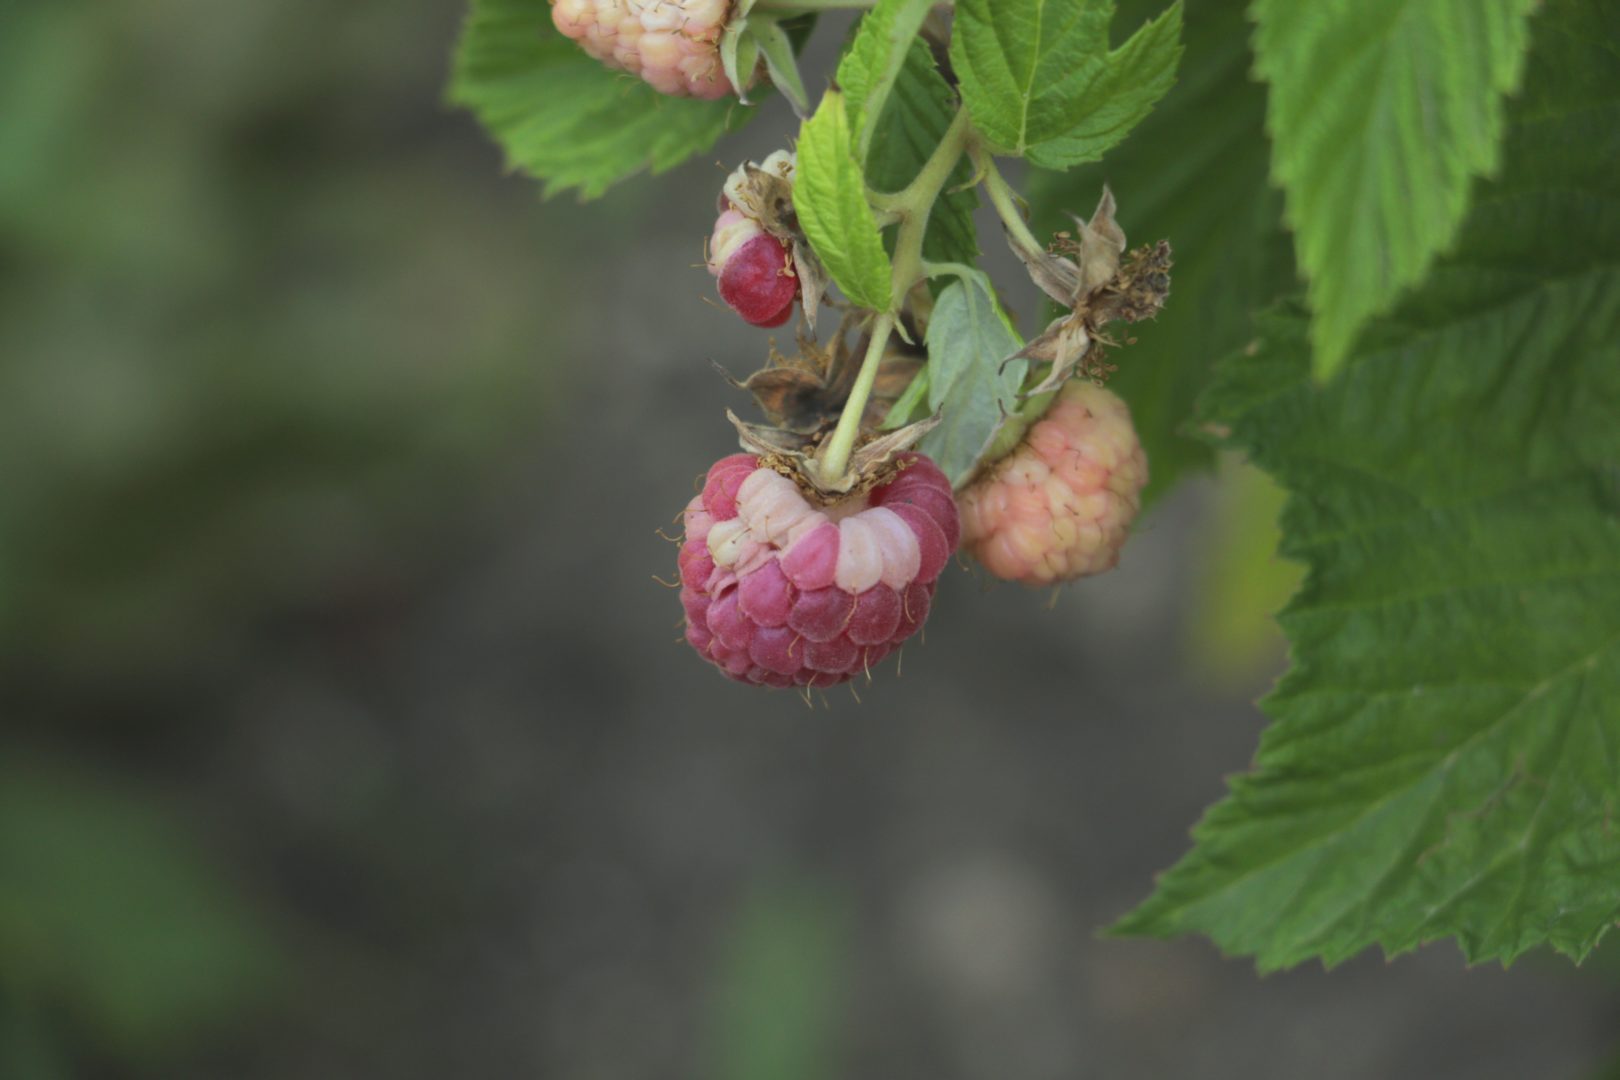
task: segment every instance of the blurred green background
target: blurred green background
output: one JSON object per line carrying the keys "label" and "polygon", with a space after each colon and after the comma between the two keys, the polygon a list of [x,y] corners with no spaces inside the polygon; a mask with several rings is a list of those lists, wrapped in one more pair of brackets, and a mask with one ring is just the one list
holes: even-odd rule
{"label": "blurred green background", "polygon": [[1613,1043],[1619,994],[1600,963],[1580,973],[1552,960],[1468,973],[1446,945],[1387,966],[1376,958],[1262,980],[1198,942],[1118,942],[1096,938],[1185,847],[1185,830],[1251,753],[1261,719],[1249,702],[1282,661],[1269,617],[1295,578],[1270,555],[1277,493],[1236,463],[1176,494],[1149,516],[1118,574],[1046,599],[954,574],[905,670],[816,707],[727,685],[675,644],[679,605],[651,579],[674,563],[658,535],[707,463],[731,448],[721,408],[737,404],[708,361],[744,374],[763,359],[764,339],[711,305],[700,252],[723,167],[773,150],[792,123],[778,102],[717,155],[581,208],[509,176],[473,122],[440,104],[460,3],[0,0],[0,1078],[117,1077],[997,1077],[1583,1076]]}

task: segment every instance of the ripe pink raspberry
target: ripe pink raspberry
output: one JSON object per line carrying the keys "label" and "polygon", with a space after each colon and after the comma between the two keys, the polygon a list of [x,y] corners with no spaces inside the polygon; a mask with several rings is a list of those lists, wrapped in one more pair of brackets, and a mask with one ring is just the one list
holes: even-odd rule
{"label": "ripe pink raspberry", "polygon": [[718,216],[709,247],[708,268],[718,281],[721,298],[747,322],[755,326],[772,327],[783,325],[791,315],[800,291],[800,280],[794,271],[787,247],[737,208],[730,208]]}
{"label": "ripe pink raspberry", "polygon": [[965,547],[994,577],[1043,586],[1105,571],[1115,566],[1148,478],[1148,465],[1124,401],[1110,391],[1086,381],[1070,381],[1044,416],[1030,428],[1021,444],[963,491],[960,501]]}
{"label": "ripe pink raspberry", "polygon": [[731,8],[731,0],[551,0],[553,22],[560,32],[579,43],[587,53],[608,66],[635,74],[663,94],[714,100],[735,92],[723,69],[719,48],[721,36]]}
{"label": "ripe pink raspberry", "polygon": [[793,481],[747,453],[724,457],[709,470],[703,489],[685,508],[685,537],[679,558],[687,641],[733,680],[772,687],[830,686],[868,669],[921,627],[928,614],[937,579],[960,539],[958,515],[947,478],[928,458],[915,454],[902,455],[903,470],[887,484],[818,510]]}

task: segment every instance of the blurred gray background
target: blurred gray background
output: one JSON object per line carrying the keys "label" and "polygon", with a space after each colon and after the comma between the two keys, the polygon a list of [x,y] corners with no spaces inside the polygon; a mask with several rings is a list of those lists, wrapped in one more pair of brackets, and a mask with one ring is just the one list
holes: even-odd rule
{"label": "blurred gray background", "polygon": [[734,448],[722,409],[742,405],[709,362],[743,375],[763,361],[767,338],[715,306],[700,256],[724,170],[784,144],[794,122],[779,101],[715,154],[582,207],[511,176],[472,119],[440,104],[461,3],[14,0],[0,4],[0,1077],[706,1078],[1581,1077],[1597,1075],[1620,1039],[1620,961],[1602,955],[1581,971],[1551,957],[1468,971],[1452,946],[1264,977],[1200,941],[1113,941],[1099,936],[1187,846],[1187,828],[1250,758],[1263,720],[1251,703],[1284,662],[1269,619],[1293,573],[1269,557],[1276,494],[1235,464],[1184,487],[1145,518],[1118,571],[1052,598],[949,572],[923,642],[857,689],[813,701],[730,685],[680,645],[671,548],[660,536],[708,463]]}

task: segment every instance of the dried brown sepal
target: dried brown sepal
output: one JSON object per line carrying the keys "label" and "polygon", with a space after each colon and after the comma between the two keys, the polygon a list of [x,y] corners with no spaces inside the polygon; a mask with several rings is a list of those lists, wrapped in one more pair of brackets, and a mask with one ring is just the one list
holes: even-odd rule
{"label": "dried brown sepal", "polygon": [[1155,244],[1138,248],[1128,254],[1118,274],[1089,297],[1093,325],[1098,326],[1111,321],[1137,322],[1154,318],[1162,308],[1169,294],[1172,251],[1168,241],[1160,240]]}
{"label": "dried brown sepal", "polygon": [[894,459],[912,446],[939,422],[939,418],[931,418],[892,432],[866,436],[855,448],[843,476],[831,482],[825,479],[819,466],[819,452],[823,442],[823,435],[803,436],[762,425],[747,423],[727,409],[727,417],[738,432],[739,447],[761,458],[761,464],[791,478],[808,497],[824,505],[870,490],[888,482],[904,465]]}
{"label": "dried brown sepal", "polygon": [[1058,251],[1073,255],[1078,265],[1079,285],[1071,301],[1076,302],[1111,281],[1119,273],[1121,257],[1126,247],[1126,236],[1115,219],[1117,205],[1110,189],[1105,185],[1097,206],[1089,222],[1071,215],[1079,231],[1078,241],[1061,232],[1055,245]]}
{"label": "dried brown sepal", "polygon": [[849,471],[856,480],[851,490],[868,490],[891,477],[896,470],[893,466],[893,458],[916,444],[920,439],[941,422],[941,417],[933,416],[893,431],[868,434],[852,453]]}
{"label": "dried brown sepal", "polygon": [[1071,259],[1050,252],[1031,248],[1019,243],[1009,232],[1008,239],[1010,248],[1024,264],[1033,282],[1056,303],[1066,306],[1071,305],[1079,288],[1080,278],[1078,267]]}
{"label": "dried brown sepal", "polygon": [[757,223],[766,231],[788,245],[796,238],[802,238],[793,205],[792,163],[783,151],[768,157],[764,166],[747,161],[730,175],[723,187],[717,208],[721,212],[726,211],[728,202]]}
{"label": "dried brown sepal", "polygon": [[842,336],[829,347],[823,347],[801,333],[798,339],[798,353],[786,357],[772,346],[766,366],[736,385],[752,394],[765,417],[773,426],[807,436],[820,431],[827,425],[829,416],[835,423],[839,407],[848,394],[853,374],[845,374],[851,367]]}
{"label": "dried brown sepal", "polygon": [[818,311],[828,286],[829,275],[809,244],[801,237],[795,236],[790,246],[794,274],[799,278],[803,316],[810,332],[814,334]]}
{"label": "dried brown sepal", "polygon": [[[740,382],[722,370],[729,383],[752,394],[770,426],[798,435],[811,436],[830,431],[836,424],[855,381],[871,335],[859,327],[864,318],[852,313],[846,314],[837,336],[825,347],[803,332],[798,335],[798,352],[790,357],[772,347],[767,365]],[[919,347],[891,340],[882,359],[862,419],[862,428],[878,428],[893,405],[925,363],[927,354]]]}
{"label": "dried brown sepal", "polygon": [[823,502],[829,502],[868,491],[889,481],[904,466],[895,460],[897,455],[909,449],[941,421],[939,417],[929,418],[890,432],[864,434],[852,452],[847,466],[840,477],[824,477],[820,468],[819,452],[800,464],[801,486],[807,485]]}
{"label": "dried brown sepal", "polygon": [[1035,250],[1024,245],[1009,233],[1009,245],[1026,267],[1036,285],[1057,303],[1072,309],[1086,295],[1109,280],[1117,273],[1125,246],[1125,237],[1114,216],[1117,206],[1110,189],[1105,186],[1090,222],[1074,217],[1079,232],[1078,237],[1066,232],[1059,232],[1049,250]]}
{"label": "dried brown sepal", "polygon": [[1091,349],[1092,339],[1086,320],[1075,313],[1053,320],[1043,333],[1034,338],[1008,360],[1023,358],[1035,363],[1051,364],[1045,379],[1028,393],[1034,395],[1043,394],[1059,386],[1071,376]]}
{"label": "dried brown sepal", "polygon": [[1037,285],[1071,310],[1057,319],[1015,356],[1051,365],[1044,379],[1028,393],[1038,396],[1056,389],[1075,374],[1101,382],[1114,370],[1099,347],[1109,342],[1099,329],[1111,321],[1138,321],[1155,316],[1168,296],[1172,250],[1166,240],[1125,255],[1126,237],[1114,217],[1118,206],[1106,185],[1090,222],[1075,217],[1079,234],[1058,233],[1050,252],[1027,253],[1014,241],[1013,249],[1025,263]]}
{"label": "dried brown sepal", "polygon": [[727,409],[726,416],[738,432],[739,446],[747,452],[762,456],[784,456],[800,459],[807,458],[819,440],[819,436],[799,434],[768,425],[756,424],[741,420],[732,410]]}

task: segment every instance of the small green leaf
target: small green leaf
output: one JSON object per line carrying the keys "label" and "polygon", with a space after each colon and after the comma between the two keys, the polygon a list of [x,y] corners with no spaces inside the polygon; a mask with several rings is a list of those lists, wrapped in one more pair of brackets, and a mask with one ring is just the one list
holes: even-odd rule
{"label": "small green leaf", "polygon": [[855,133],[857,161],[867,162],[876,119],[883,115],[890,91],[918,40],[917,35],[931,7],[932,0],[881,0],[863,17],[837,68],[836,83],[844,94],[849,112],[851,129]]}
{"label": "small green leaf", "polygon": [[793,42],[789,34],[777,20],[755,18],[749,22],[750,34],[756,40],[759,52],[764,56],[772,83],[791,104],[796,114],[802,118],[809,114],[809,97],[798,68]]}
{"label": "small green leaf", "polygon": [[1114,9],[1110,0],[958,0],[950,53],[966,103],[980,134],[998,154],[1024,156],[1040,166],[1059,169],[1095,159],[1122,140],[1172,86],[1180,53],[1181,0],[1142,27],[1118,49],[1109,51],[1108,32]]}
{"label": "small green leaf", "polygon": [[[955,95],[939,71],[926,43],[915,41],[895,79],[882,116],[872,126],[877,135],[865,163],[868,185],[879,191],[898,191],[910,183],[942,140],[957,111]],[[947,180],[945,192],[932,208],[923,242],[923,257],[930,262],[975,263],[979,254],[973,217],[978,201],[976,190],[968,184],[972,178],[971,163],[964,157]]]}
{"label": "small green leaf", "polygon": [[[1208,383],[1216,360],[1251,340],[1253,314],[1296,288],[1290,244],[1281,224],[1281,198],[1267,180],[1269,149],[1264,134],[1265,87],[1248,77],[1252,61],[1242,7],[1227,0],[1189,0],[1186,8],[1185,53],[1176,85],[1130,138],[1110,152],[1106,162],[1059,173],[1035,170],[1027,184],[1038,236],[1074,227],[1068,212],[1088,212],[1105,182],[1119,198],[1118,220],[1133,246],[1168,238],[1174,250],[1171,296],[1156,319],[1129,327],[1130,343],[1108,354],[1119,369],[1108,382],[1128,403],[1151,465],[1151,480],[1143,499],[1153,503],[1190,470],[1208,467],[1211,448],[1184,433],[1198,395]],[[1120,19],[1135,21],[1157,9],[1162,0],[1131,0],[1121,7]]]}
{"label": "small green leaf", "polygon": [[[754,22],[746,16],[753,5],[753,0],[739,0],[721,35],[719,52],[724,73],[732,86],[744,86],[757,67],[760,55],[760,41],[752,31]],[[739,92],[738,99],[744,104],[750,103],[746,92]]]}
{"label": "small green leaf", "polygon": [[1288,216],[1314,313],[1311,335],[1318,375],[1329,376],[1345,361],[1363,324],[1420,279],[1434,257],[1449,245],[1467,209],[1471,180],[1497,168],[1503,99],[1518,84],[1529,36],[1528,17],[1538,0],[1256,0],[1256,72],[1269,83],[1268,125],[1273,141],[1273,175],[1285,191]]}
{"label": "small green leaf", "polygon": [[955,486],[970,476],[1004,415],[1017,409],[1017,394],[1028,366],[1024,359],[1002,364],[1022,346],[992,294],[987,277],[976,272],[952,283],[940,293],[928,325],[928,405],[942,420],[919,442],[919,449],[933,458]]}
{"label": "small green leaf", "polygon": [[546,195],[576,187],[584,198],[598,197],[612,184],[646,169],[661,173],[710,148],[722,134],[744,123],[753,113],[733,100],[703,101],[663,96],[634,77],[607,69],[554,29],[547,0],[474,0],[456,56],[450,100],[473,111],[503,147],[511,164],[542,181]]}
{"label": "small green leaf", "polygon": [[1272,718],[1254,765],[1194,830],[1196,846],[1116,930],[1158,936],[1198,930],[1268,970],[1318,958],[1331,966],[1375,944],[1391,955],[1452,935],[1469,961],[1510,960],[1541,944],[1579,961],[1620,917],[1620,484],[1620,151],[1620,13],[1578,0],[1551,0],[1539,17],[1524,95],[1510,106],[1502,179],[1483,186],[1454,248],[1392,317],[1374,322],[1334,381],[1313,380],[1307,321],[1299,308],[1268,315],[1253,349],[1224,361],[1202,411],[1287,490],[1281,553],[1307,565],[1306,583],[1279,620],[1290,640],[1294,666],[1263,705]]}
{"label": "small green leaf", "polygon": [[812,246],[832,278],[852,302],[862,307],[885,312],[891,305],[891,267],[875,217],[867,200],[863,172],[854,159],[851,132],[841,93],[827,90],[813,117],[801,126],[793,196],[795,211]]}

